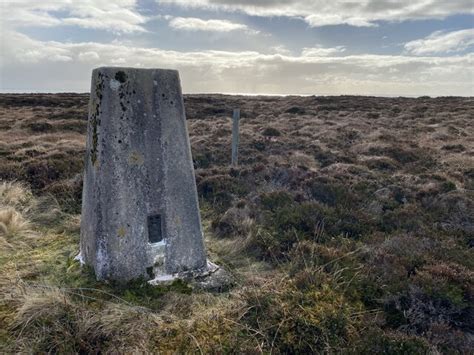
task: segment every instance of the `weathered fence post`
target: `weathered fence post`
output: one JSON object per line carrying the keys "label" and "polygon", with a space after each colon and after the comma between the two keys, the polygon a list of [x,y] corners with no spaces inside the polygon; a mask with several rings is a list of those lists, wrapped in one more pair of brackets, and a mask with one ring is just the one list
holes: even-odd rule
{"label": "weathered fence post", "polygon": [[240,113],[240,109],[234,109],[233,112],[233,119],[232,140],[232,158],[231,163],[234,167],[238,165],[238,156],[239,134],[239,127]]}

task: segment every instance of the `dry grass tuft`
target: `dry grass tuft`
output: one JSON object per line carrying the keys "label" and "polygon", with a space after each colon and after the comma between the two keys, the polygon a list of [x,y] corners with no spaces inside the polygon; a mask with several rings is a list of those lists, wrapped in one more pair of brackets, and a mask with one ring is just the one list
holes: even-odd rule
{"label": "dry grass tuft", "polygon": [[[9,328],[16,338],[14,348],[15,352],[52,353],[112,353],[189,352],[215,353],[235,348],[241,331],[245,330],[245,325],[233,319],[242,312],[242,307],[246,305],[237,295],[231,298],[208,294],[197,294],[184,297],[173,293],[167,294],[163,301],[167,305],[158,314],[145,308],[124,303],[117,299],[105,302],[91,295],[85,296],[80,289],[50,287],[43,285],[27,285],[20,283],[20,290],[16,299],[16,312]],[[251,347],[255,347],[254,337],[247,337],[243,342],[251,342]]]}
{"label": "dry grass tuft", "polygon": [[32,199],[32,195],[30,190],[22,183],[18,182],[2,182],[0,185],[0,205],[5,205],[14,207],[17,206],[24,206]]}
{"label": "dry grass tuft", "polygon": [[30,222],[25,219],[22,214],[10,207],[0,209],[0,236],[7,238],[11,238],[16,235],[21,234],[25,236],[31,232],[31,226]]}
{"label": "dry grass tuft", "polygon": [[116,353],[143,352],[147,350],[147,346],[153,328],[159,326],[159,319],[154,315],[143,310],[121,304],[109,303],[96,310],[89,308],[85,299],[74,294],[74,290],[64,290],[54,287],[35,287],[27,286],[23,290],[15,318],[11,327],[17,337],[17,351],[21,352],[50,353],[93,353],[100,349],[107,353]]}
{"label": "dry grass tuft", "polygon": [[12,182],[3,182],[0,186],[0,248],[12,249],[16,245],[26,245],[38,235],[33,230],[33,226],[26,216],[26,214],[33,200],[32,193],[22,183]]}

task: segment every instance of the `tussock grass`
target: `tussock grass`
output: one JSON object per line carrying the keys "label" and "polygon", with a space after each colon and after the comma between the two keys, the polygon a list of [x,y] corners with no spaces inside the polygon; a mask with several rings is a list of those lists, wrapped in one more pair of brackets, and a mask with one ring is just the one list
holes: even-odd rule
{"label": "tussock grass", "polygon": [[[87,95],[1,95],[3,119],[0,123],[0,179],[24,181],[0,183],[1,238],[0,265],[0,353],[30,352],[45,353],[336,353],[369,354],[470,353],[472,348],[473,260],[473,156],[472,98],[446,98],[426,99],[350,97],[246,97],[215,95],[191,95],[185,97],[199,196],[210,259],[225,267],[235,277],[235,287],[220,294],[196,290],[182,281],[166,287],[151,287],[140,279],[125,285],[97,282],[91,270],[80,267],[77,261],[82,182],[81,178]],[[229,168],[232,109],[240,106],[242,114],[239,168]]]}
{"label": "tussock grass", "polygon": [[0,246],[3,247],[12,248],[15,243],[24,243],[37,235],[31,228],[31,223],[22,216],[22,214],[11,207],[6,208],[0,208]]}
{"label": "tussock grass", "polygon": [[140,309],[117,303],[109,303],[95,310],[88,305],[86,299],[71,291],[68,292],[59,288],[51,287],[36,287],[26,286],[21,294],[20,304],[11,327],[18,340],[16,351],[22,352],[26,351],[56,353],[88,353],[95,352],[102,347],[107,348],[109,353],[117,352],[124,353],[146,351],[149,337],[153,327],[159,326],[160,321],[157,317]]}
{"label": "tussock grass", "polygon": [[159,312],[155,312],[145,307],[138,307],[123,299],[113,297],[109,300],[104,299],[103,295],[110,294],[96,289],[89,289],[87,294],[80,288],[60,288],[37,284],[23,283],[15,300],[16,308],[13,320],[8,327],[16,338],[15,344],[11,349],[20,352],[24,351],[65,353],[90,352],[119,353],[164,351],[200,351],[204,352],[228,350],[237,345],[238,333],[244,326],[233,320],[242,308],[242,302],[237,302],[237,297],[232,300],[207,294],[200,294],[185,296],[171,292],[166,294],[164,301],[167,305]]}
{"label": "tussock grass", "polygon": [[32,195],[28,188],[24,184],[20,182],[15,182],[5,181],[0,183],[0,205],[4,206],[19,207],[24,206],[32,199]]}
{"label": "tussock grass", "polygon": [[33,231],[33,226],[26,216],[33,200],[31,193],[22,183],[2,182],[0,186],[0,248],[12,249],[19,244],[26,246],[37,237],[37,233]]}

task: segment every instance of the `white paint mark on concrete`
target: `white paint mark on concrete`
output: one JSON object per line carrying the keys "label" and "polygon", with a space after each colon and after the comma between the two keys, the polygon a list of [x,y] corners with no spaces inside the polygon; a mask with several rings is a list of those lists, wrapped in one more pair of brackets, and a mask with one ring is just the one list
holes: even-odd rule
{"label": "white paint mark on concrete", "polygon": [[114,79],[111,79],[109,84],[110,88],[114,91],[117,91],[121,84],[120,83],[120,82]]}
{"label": "white paint mark on concrete", "polygon": [[82,267],[85,263],[81,252],[79,252],[77,256],[74,259],[74,261],[79,261]]}
{"label": "white paint mark on concrete", "polygon": [[164,275],[159,275],[157,276],[153,279],[148,281],[149,284],[153,285],[157,285],[169,283],[179,278],[177,274],[162,274]]}

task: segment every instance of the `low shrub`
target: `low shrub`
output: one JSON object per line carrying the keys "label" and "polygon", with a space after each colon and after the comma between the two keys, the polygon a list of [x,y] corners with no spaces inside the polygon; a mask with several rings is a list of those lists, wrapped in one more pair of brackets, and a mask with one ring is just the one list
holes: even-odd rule
{"label": "low shrub", "polygon": [[399,166],[395,161],[390,158],[384,157],[377,157],[379,158],[375,158],[369,159],[364,161],[365,165],[370,169],[376,170],[384,172],[392,172],[398,169],[400,167]]}
{"label": "low shrub", "polygon": [[194,168],[197,169],[204,169],[209,168],[212,162],[213,156],[211,152],[203,152],[205,153],[197,154],[193,154],[193,158]]}
{"label": "low shrub", "polygon": [[274,137],[281,136],[281,132],[277,129],[272,127],[267,127],[262,131],[262,135],[265,136],[270,137]]}
{"label": "low shrub", "polygon": [[281,282],[266,288],[258,290],[254,289],[246,292],[243,297],[247,304],[247,311],[240,320],[257,331],[257,336],[261,342],[263,352],[276,349],[281,353],[308,353],[331,352],[346,346],[350,337],[350,330],[354,325],[350,316],[352,309],[344,297],[326,285],[308,290],[303,291],[299,290],[290,282]]}
{"label": "low shrub", "polygon": [[358,341],[356,341],[352,349],[351,353],[362,354],[391,354],[395,355],[416,354],[429,354],[431,349],[430,344],[423,338],[415,336],[407,336],[406,334],[399,332],[384,332],[378,328],[374,327],[365,332]]}
{"label": "low shrub", "polygon": [[82,176],[78,174],[75,178],[66,180],[61,180],[45,187],[44,190],[45,193],[51,194],[55,197],[59,204],[61,208],[65,213],[74,214],[80,214],[81,210],[82,198],[82,189],[83,185]]}
{"label": "low shrub", "polygon": [[368,112],[366,116],[368,117],[366,118],[373,119],[378,119],[380,117],[380,113],[378,112]]}
{"label": "low shrub", "polygon": [[[384,306],[387,325],[411,335],[427,336],[433,340],[440,349],[452,346],[456,346],[450,349],[463,353],[467,350],[469,342],[465,337],[463,332],[472,332],[472,317],[473,311],[472,306],[474,291],[472,284],[473,273],[458,265],[441,263],[443,264],[427,265],[419,269],[417,273],[411,278],[408,287],[403,291],[385,297]],[[444,329],[440,334],[439,329]]]}
{"label": "low shrub", "polygon": [[248,235],[252,224],[252,220],[250,219],[248,210],[244,208],[229,208],[222,216],[218,216],[212,223],[212,226],[216,235],[221,238],[227,237],[244,236]]}
{"label": "low shrub", "polygon": [[319,202],[333,207],[337,205],[341,207],[354,207],[357,200],[353,193],[349,190],[347,186],[339,183],[333,182],[327,179],[313,179],[306,183],[308,191],[312,198]]}
{"label": "low shrub", "polygon": [[393,209],[387,209],[378,221],[378,230],[389,233],[397,231],[419,232],[425,229],[429,221],[429,217],[427,216],[425,211],[416,204],[405,204],[407,205],[402,205]]}
{"label": "low shrub", "polygon": [[405,164],[412,163],[418,161],[422,159],[432,159],[425,152],[420,149],[403,148],[399,146],[389,146],[385,147],[371,147],[368,152],[371,155],[387,156],[393,159],[401,164]]}
{"label": "low shrub", "polygon": [[460,144],[450,144],[442,146],[442,149],[450,152],[459,153],[464,152],[466,149],[464,145]]}
{"label": "low shrub", "polygon": [[293,196],[287,191],[282,190],[280,191],[275,191],[267,193],[262,193],[260,196],[260,202],[263,208],[271,211],[275,211],[286,206],[294,202]]}
{"label": "low shrub", "polygon": [[33,122],[27,123],[22,125],[22,128],[26,128],[32,131],[33,132],[40,132],[38,133],[50,132],[54,131],[54,126],[49,123],[45,121],[39,121],[37,122]]}
{"label": "low shrub", "polygon": [[301,107],[300,107],[295,106],[291,107],[284,112],[293,114],[302,115],[306,113],[306,111],[305,109]]}
{"label": "low shrub", "polygon": [[220,206],[227,208],[230,206],[235,196],[241,196],[246,195],[247,189],[243,182],[237,178],[227,175],[215,175],[203,178],[197,185],[198,195],[214,205]]}
{"label": "low shrub", "polygon": [[87,121],[86,119],[82,120],[78,120],[70,119],[69,120],[59,121],[61,122],[56,122],[54,125],[54,129],[58,131],[70,131],[85,134],[87,133]]}
{"label": "low shrub", "polygon": [[323,242],[332,238],[342,236],[357,239],[373,230],[373,224],[367,216],[361,212],[350,208],[326,206],[318,202],[312,201],[304,201],[298,202],[288,193],[284,191],[277,191],[260,195],[260,204],[263,210],[257,219],[264,227],[264,232],[260,233],[260,237],[254,240],[255,247],[262,252],[261,258],[279,259],[285,256],[295,243],[304,240],[316,240]]}
{"label": "low shrub", "polygon": [[65,179],[71,178],[78,174],[82,173],[84,161],[82,154],[71,155],[66,153],[57,153],[52,155],[51,155],[44,160],[36,160],[27,163],[25,169],[25,175],[24,179],[29,182],[30,186],[34,189],[42,189],[52,183]]}

